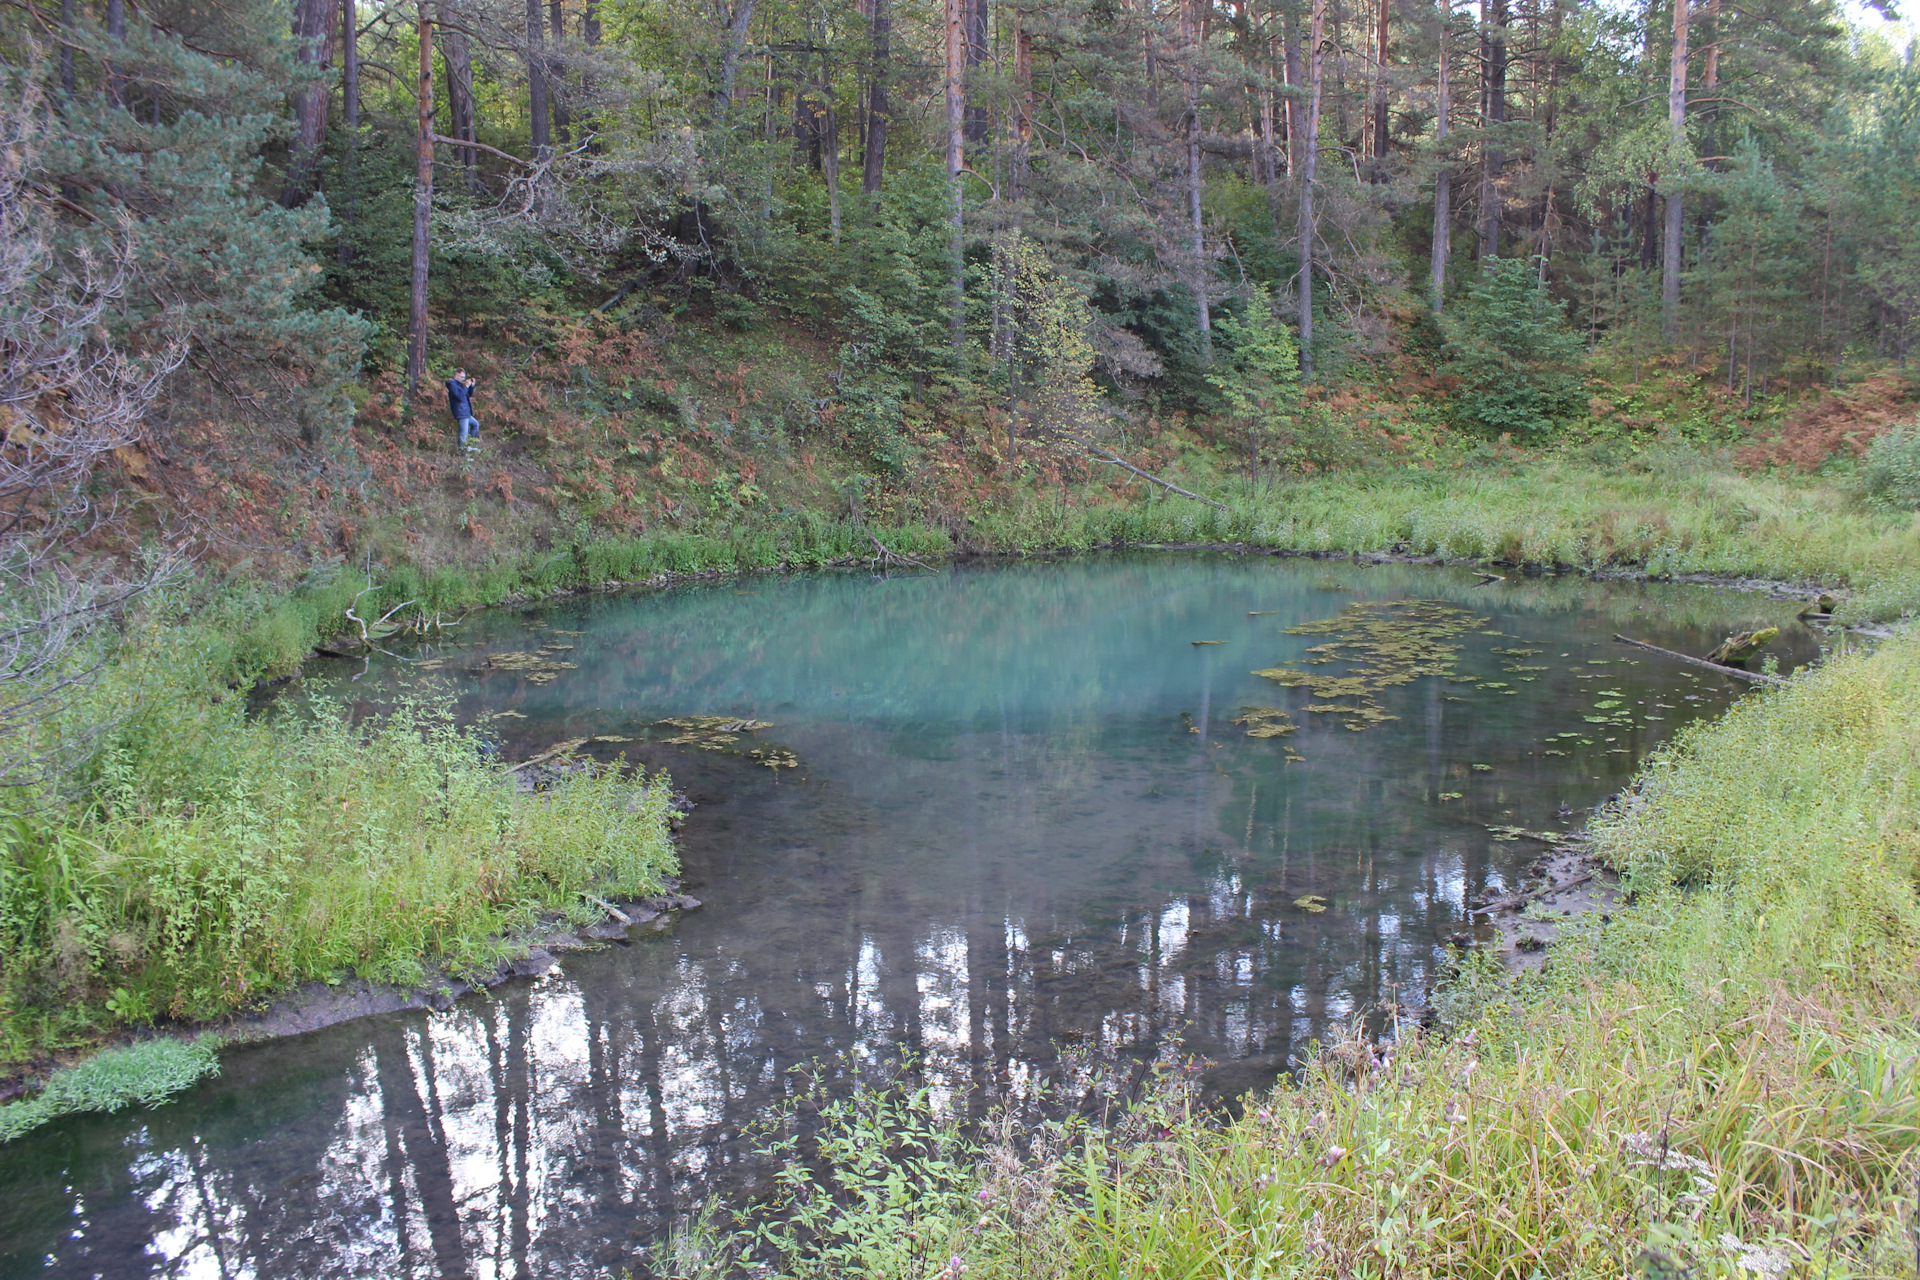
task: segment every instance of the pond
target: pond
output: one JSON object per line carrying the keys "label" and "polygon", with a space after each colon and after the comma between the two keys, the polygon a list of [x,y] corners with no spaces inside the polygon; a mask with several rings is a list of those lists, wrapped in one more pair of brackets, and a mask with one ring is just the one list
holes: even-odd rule
{"label": "pond", "polygon": [[[157,1112],[67,1119],[5,1149],[0,1165],[0,1276],[563,1277],[638,1268],[662,1230],[710,1196],[737,1200],[765,1181],[750,1129],[796,1091],[792,1068],[813,1062],[842,1080],[909,1054],[944,1098],[975,1111],[1045,1081],[1074,1083],[1094,1064],[1198,1055],[1219,1094],[1270,1083],[1316,1036],[1398,1004],[1418,1010],[1479,895],[1507,890],[1542,849],[1522,832],[1567,831],[1626,781],[1648,750],[1741,693],[1732,681],[1615,644],[1615,631],[1699,654],[1732,630],[1780,624],[1783,669],[1818,652],[1790,602],[1701,588],[1518,577],[1485,585],[1465,570],[1240,556],[1135,553],[887,576],[847,573],[744,578],[476,616],[410,662],[331,670],[355,698],[437,681],[517,759],[561,740],[666,770],[694,803],[681,835],[687,891],[706,903],[672,925],[438,1012],[385,1016],[226,1053],[220,1077]],[[760,722],[717,728],[701,715]]]}

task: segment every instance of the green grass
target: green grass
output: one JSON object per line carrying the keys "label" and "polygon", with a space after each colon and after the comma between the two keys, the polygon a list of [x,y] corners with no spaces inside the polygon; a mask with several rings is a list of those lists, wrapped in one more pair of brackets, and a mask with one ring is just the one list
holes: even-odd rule
{"label": "green grass", "polygon": [[1228,1121],[1193,1106],[1184,1071],[1174,1067],[1119,1125],[1090,1129],[997,1126],[969,1136],[911,1089],[892,1089],[827,1110],[814,1153],[789,1145],[782,1189],[732,1238],[710,1226],[672,1253],[679,1275],[728,1275],[754,1254],[788,1275],[1031,1277],[1618,1277],[1624,1275],[1883,1277],[1915,1274],[1914,1190],[1920,1173],[1920,770],[1920,640],[1900,639],[1745,700],[1719,722],[1691,729],[1649,763],[1633,787],[1593,825],[1601,856],[1624,871],[1633,905],[1554,946],[1546,974],[1516,982],[1485,962],[1467,962],[1443,1000],[1440,1032],[1406,1029],[1379,1047],[1351,1034],[1324,1048],[1295,1080]]}
{"label": "green grass", "polygon": [[1583,569],[1631,569],[1655,575],[1695,573],[1862,585],[1920,573],[1920,532],[1912,516],[1869,509],[1839,489],[1818,481],[1740,475],[1690,454],[1663,455],[1608,469],[1564,455],[1541,452],[1508,467],[1449,470],[1395,468],[1286,479],[1250,493],[1244,478],[1199,487],[1228,505],[1224,513],[1178,497],[1152,495],[1143,481],[1136,501],[1087,506],[1036,499],[978,517],[972,534],[983,547],[1009,549],[1165,542],[1234,542],[1307,551],[1393,552]]}
{"label": "green grass", "polygon": [[544,912],[593,919],[582,892],[633,897],[655,892],[677,864],[667,830],[667,784],[605,769],[576,774],[537,794],[520,794],[478,733],[454,726],[449,706],[430,700],[403,702],[385,715],[356,722],[330,703],[251,718],[228,688],[233,650],[220,626],[155,610],[136,624],[107,667],[54,732],[96,731],[91,759],[65,795],[22,796],[0,822],[0,1062],[94,1041],[120,1026],[209,1020],[307,980],[337,980],[350,973],[397,984],[419,982],[434,964],[458,973],[489,969]]}

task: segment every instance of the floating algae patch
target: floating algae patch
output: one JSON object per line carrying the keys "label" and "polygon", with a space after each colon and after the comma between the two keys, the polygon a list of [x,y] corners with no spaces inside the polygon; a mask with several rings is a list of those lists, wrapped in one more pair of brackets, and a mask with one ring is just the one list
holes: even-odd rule
{"label": "floating algae patch", "polygon": [[1282,737],[1293,734],[1297,728],[1289,713],[1277,708],[1262,706],[1245,706],[1240,709],[1240,714],[1233,719],[1231,723],[1246,727],[1246,737],[1268,739]]}
{"label": "floating algae patch", "polygon": [[[1379,695],[1386,688],[1408,684],[1423,675],[1459,679],[1455,669],[1460,646],[1451,642],[1489,620],[1439,600],[1351,603],[1334,617],[1285,628],[1287,634],[1327,636],[1331,639],[1309,648],[1304,658],[1253,672],[1284,686],[1306,688],[1315,700],[1307,706],[1307,712],[1340,717],[1347,728],[1358,731],[1395,718],[1380,704]],[[1301,668],[1336,664],[1346,666],[1345,674],[1322,673]]]}
{"label": "floating algae patch", "polygon": [[770,723],[751,719],[711,715],[674,717],[655,722],[656,726],[677,730],[675,735],[664,739],[667,744],[741,756],[771,769],[798,768],[798,757],[790,749],[772,746],[738,750],[734,747],[743,733],[752,733],[773,727]]}
{"label": "floating algae patch", "polygon": [[544,684],[552,682],[561,672],[576,669],[577,664],[552,658],[544,652],[513,651],[488,655],[481,670],[502,671],[520,673],[532,684]]}

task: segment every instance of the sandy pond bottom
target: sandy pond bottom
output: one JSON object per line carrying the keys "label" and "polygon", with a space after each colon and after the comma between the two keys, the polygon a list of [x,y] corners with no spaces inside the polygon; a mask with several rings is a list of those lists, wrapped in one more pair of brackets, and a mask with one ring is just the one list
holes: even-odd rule
{"label": "sandy pond bottom", "polygon": [[1816,651],[1789,602],[1694,588],[1533,579],[1481,586],[1465,571],[1252,557],[1121,555],[879,578],[856,574],[757,578],[475,617],[453,639],[339,686],[372,700],[410,683],[439,682],[521,757],[560,740],[666,769],[697,804],[682,834],[688,890],[708,905],[675,925],[439,1013],[392,1014],[227,1054],[222,1076],[156,1113],[69,1119],[0,1152],[0,1276],[579,1277],[642,1264],[648,1243],[705,1198],[746,1196],[768,1174],[747,1130],[793,1092],[792,1066],[819,1061],[842,1079],[908,1051],[954,1105],[979,1107],[1047,1080],[1073,1085],[1095,1063],[1202,1054],[1220,1091],[1262,1084],[1327,1028],[1396,1001],[1418,1006],[1475,896],[1504,891],[1540,847],[1499,829],[1567,830],[1677,728],[1739,696],[1731,682],[1613,644],[1615,630],[1698,653],[1733,629],[1778,624],[1783,667]]}

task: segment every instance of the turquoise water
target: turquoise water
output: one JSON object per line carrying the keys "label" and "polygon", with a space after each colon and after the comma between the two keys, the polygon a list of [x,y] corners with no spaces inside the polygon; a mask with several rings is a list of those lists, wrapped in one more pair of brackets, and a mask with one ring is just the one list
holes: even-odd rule
{"label": "turquoise water", "polygon": [[[1783,666],[1815,652],[1790,603],[1692,588],[1522,578],[1483,587],[1466,571],[1255,557],[1121,555],[875,578],[856,573],[743,579],[478,616],[410,663],[336,664],[312,676],[373,702],[406,684],[444,686],[518,758],[561,740],[600,737],[585,749],[666,769],[695,803],[681,835],[688,891],[707,904],[673,926],[437,1013],[371,1019],[225,1055],[222,1076],[154,1113],[66,1119],[0,1154],[0,1276],[588,1276],[639,1266],[662,1229],[709,1196],[739,1200],[767,1178],[747,1130],[793,1092],[792,1067],[821,1060],[840,1079],[910,1052],[940,1094],[973,1110],[1047,1082],[1074,1091],[1094,1064],[1198,1054],[1217,1093],[1271,1081],[1315,1035],[1398,1004],[1417,1011],[1475,895],[1508,889],[1541,846],[1491,829],[1569,830],[1677,728],[1739,696],[1738,685],[1613,643],[1614,631],[1700,653],[1732,629],[1780,623]],[[1429,600],[1463,611],[1454,670],[1378,689],[1374,724],[1304,710],[1315,695],[1254,675],[1329,639],[1282,632],[1360,601]],[[705,751],[659,720],[697,714],[767,723]],[[1297,732],[1255,739],[1236,720],[1249,705],[1289,712]],[[769,768],[744,753],[790,753],[794,768]]]}

